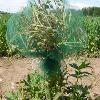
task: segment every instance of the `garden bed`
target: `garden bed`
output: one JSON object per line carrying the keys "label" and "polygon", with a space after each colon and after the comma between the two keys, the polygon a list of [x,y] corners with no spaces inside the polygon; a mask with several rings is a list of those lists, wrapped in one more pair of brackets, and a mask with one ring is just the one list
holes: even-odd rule
{"label": "garden bed", "polygon": [[[27,73],[28,75],[31,71],[32,73],[32,69],[36,70],[38,69],[37,64],[37,60],[33,60],[28,58],[10,58],[10,59],[6,57],[2,57],[1,59],[0,57],[0,95],[4,93],[5,92],[10,90],[10,91],[15,87],[15,83],[21,80],[27,76]],[[93,89],[93,92],[97,93],[95,94],[100,94],[100,58],[89,58],[88,60],[93,68],[94,68],[95,75],[96,77]]]}

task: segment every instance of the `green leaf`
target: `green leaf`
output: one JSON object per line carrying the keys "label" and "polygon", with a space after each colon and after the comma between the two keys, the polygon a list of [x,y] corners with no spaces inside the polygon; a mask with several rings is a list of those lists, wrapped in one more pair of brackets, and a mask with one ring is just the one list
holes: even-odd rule
{"label": "green leaf", "polygon": [[83,69],[86,68],[91,67],[90,64],[91,63],[86,63],[86,61],[84,61],[84,63],[83,61],[79,67],[79,69]]}

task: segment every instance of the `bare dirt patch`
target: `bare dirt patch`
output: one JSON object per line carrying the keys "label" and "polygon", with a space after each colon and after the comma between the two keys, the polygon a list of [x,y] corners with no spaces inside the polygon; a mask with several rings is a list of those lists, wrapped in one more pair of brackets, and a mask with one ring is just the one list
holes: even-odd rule
{"label": "bare dirt patch", "polygon": [[4,58],[0,58],[0,92],[2,92],[2,93],[6,91],[8,91],[12,89],[14,84],[15,83],[19,81],[24,78],[25,78],[26,75],[32,71],[33,65],[34,67],[34,69],[36,65],[34,61],[34,63],[32,63],[32,59],[22,58],[17,58],[19,59],[13,58],[14,59],[9,59],[5,57]]}

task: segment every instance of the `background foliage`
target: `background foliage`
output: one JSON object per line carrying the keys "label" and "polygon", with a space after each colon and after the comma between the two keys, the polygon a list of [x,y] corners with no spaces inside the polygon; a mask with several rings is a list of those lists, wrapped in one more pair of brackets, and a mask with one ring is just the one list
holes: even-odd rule
{"label": "background foliage", "polygon": [[7,25],[6,25],[8,20],[10,16],[10,14],[6,13],[0,12],[0,56],[4,56],[7,55],[7,51],[8,47],[6,41],[6,33]]}
{"label": "background foliage", "polygon": [[95,57],[100,55],[100,17],[93,17],[87,16],[89,17],[85,17],[84,24],[84,26],[88,35],[88,44],[86,50],[86,51],[88,55],[92,55],[93,56],[94,54]]}
{"label": "background foliage", "polygon": [[88,8],[83,8],[82,10],[84,15],[85,15],[88,16],[86,15],[91,16],[100,16],[100,7],[86,7]]}

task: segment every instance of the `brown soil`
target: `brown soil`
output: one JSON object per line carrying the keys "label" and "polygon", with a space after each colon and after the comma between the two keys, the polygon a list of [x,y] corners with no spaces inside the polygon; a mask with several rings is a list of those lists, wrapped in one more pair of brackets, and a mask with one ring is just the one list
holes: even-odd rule
{"label": "brown soil", "polygon": [[20,58],[16,59],[18,58],[14,58],[8,59],[10,58],[2,57],[4,58],[0,58],[0,92],[3,93],[3,92],[11,90],[14,86],[13,85],[17,82],[24,78],[25,78],[26,75],[32,71],[32,68],[36,69],[36,65],[37,65],[35,60],[30,59],[28,58],[29,59],[25,58]]}
{"label": "brown soil", "polygon": [[[18,58],[9,59],[5,57],[1,58],[0,59],[0,94],[4,93],[3,92],[11,90],[16,82],[20,81],[21,79],[25,78],[26,75],[32,71],[32,69],[37,69],[37,62],[38,64],[37,60],[33,60],[28,58],[20,58],[16,59]],[[93,88],[93,92],[98,93],[96,94],[100,94],[100,58],[93,58],[89,59],[90,62],[92,67],[94,68],[95,76],[96,76],[95,85]]]}

